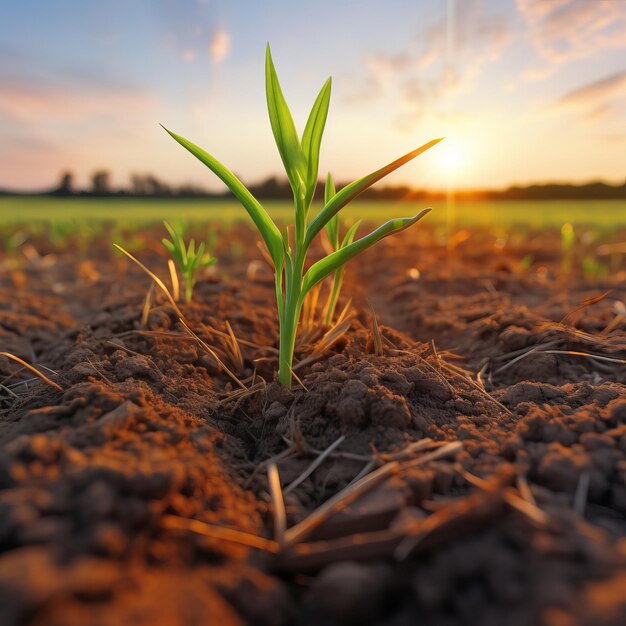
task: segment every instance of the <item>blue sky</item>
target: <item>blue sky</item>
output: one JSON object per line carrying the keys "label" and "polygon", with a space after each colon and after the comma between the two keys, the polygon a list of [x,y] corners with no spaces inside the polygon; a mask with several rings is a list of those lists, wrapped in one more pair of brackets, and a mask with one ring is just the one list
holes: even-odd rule
{"label": "blue sky", "polygon": [[619,0],[488,0],[287,1],[281,0],[216,2],[212,0],[42,1],[4,2],[0,27],[0,187],[27,188],[51,186],[63,169],[72,169],[83,184],[99,166],[112,170],[116,182],[123,185],[131,173],[152,172],[170,182],[193,182],[218,189],[211,175],[163,134],[159,121],[203,146],[247,180],[256,180],[282,171],[265,110],[263,74],[264,45],[270,41],[283,89],[301,128],[317,91],[327,76],[333,75],[333,93],[321,164],[322,170],[331,169],[339,181],[359,176],[433,137],[445,135],[447,142],[396,174],[392,182],[431,187],[445,186],[480,187],[551,180],[623,179],[626,174],[626,2]]}

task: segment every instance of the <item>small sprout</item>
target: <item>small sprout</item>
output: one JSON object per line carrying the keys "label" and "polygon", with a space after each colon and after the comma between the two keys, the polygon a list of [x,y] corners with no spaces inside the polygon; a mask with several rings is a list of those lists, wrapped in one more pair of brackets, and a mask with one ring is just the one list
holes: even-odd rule
{"label": "small sprout", "polygon": [[534,255],[529,253],[530,254],[527,254],[520,260],[519,265],[522,270],[526,271],[530,270],[534,262]]}
{"label": "small sprout", "polygon": [[564,223],[561,229],[561,239],[562,261],[562,270],[567,276],[572,272],[574,248],[576,241],[576,236],[573,225],[569,223]]}
{"label": "small sprout", "polygon": [[203,163],[224,182],[247,211],[262,236],[274,269],[276,298],[279,322],[279,356],[278,381],[286,387],[291,387],[293,372],[292,368],[296,338],[304,300],[309,292],[319,283],[342,267],[351,259],[385,237],[408,228],[422,218],[431,209],[426,209],[411,217],[392,219],[364,237],[336,249],[327,256],[307,266],[308,251],[315,238],[347,204],[378,181],[438,143],[441,139],[433,140],[375,171],[349,184],[330,197],[321,210],[313,219],[309,219],[310,209],[317,183],[320,147],[329,107],[331,80],[327,80],[315,101],[303,132],[299,135],[281,89],[268,45],[266,53],[265,73],[267,103],[272,131],[294,195],[294,218],[292,227],[280,230],[265,209],[233,173],[210,154],[186,139],[168,130],[171,137]]}
{"label": "small sprout", "polygon": [[164,220],[164,224],[171,238],[171,241],[164,238],[162,242],[171,255],[185,279],[185,295],[187,303],[191,301],[198,270],[204,267],[210,266],[216,263],[217,259],[206,250],[206,246],[204,242],[200,243],[196,251],[194,238],[191,240],[188,246],[185,245],[183,227],[179,224],[175,227]]}
{"label": "small sprout", "polygon": [[587,255],[581,261],[581,267],[583,275],[586,280],[594,280],[607,278],[610,272],[608,266],[600,261],[595,256]]}

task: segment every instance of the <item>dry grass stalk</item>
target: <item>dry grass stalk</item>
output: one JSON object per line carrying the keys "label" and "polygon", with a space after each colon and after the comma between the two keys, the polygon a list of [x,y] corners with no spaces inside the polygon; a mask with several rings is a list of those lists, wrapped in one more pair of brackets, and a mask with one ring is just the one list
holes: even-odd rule
{"label": "dry grass stalk", "polygon": [[303,540],[325,520],[332,514],[343,508],[364,494],[368,492],[398,470],[399,462],[390,462],[366,476],[356,483],[347,487],[331,498],[315,510],[306,518],[285,532],[285,547],[287,548]]}
{"label": "dry grass stalk", "polygon": [[146,327],[148,319],[149,313],[151,309],[152,300],[154,292],[154,283],[151,283],[145,298],[144,303],[142,310],[141,320],[140,323],[142,327]]}
{"label": "dry grass stalk", "polygon": [[616,300],[613,306],[614,317],[605,328],[600,334],[604,336],[611,334],[610,333],[614,330],[626,319],[626,306],[623,301]]}
{"label": "dry grass stalk", "polygon": [[13,397],[17,399],[19,396],[8,387],[0,383],[0,389],[4,390],[6,392]]}
{"label": "dry grass stalk", "polygon": [[185,329],[198,343],[202,347],[214,358],[219,367],[221,367],[228,376],[242,389],[248,391],[247,387],[240,380],[222,361],[214,350],[195,333],[185,322],[182,317],[179,320]]}
{"label": "dry grass stalk", "polygon": [[520,473],[517,477],[517,488],[522,498],[534,505],[536,505],[536,502],[531,490],[527,479],[525,475]]}
{"label": "dry grass stalk", "polygon": [[417,453],[434,446],[439,447],[447,444],[444,442],[435,442],[430,438],[426,437],[410,444],[400,450],[391,453],[383,454],[378,457],[383,461],[402,461],[410,459]]}
{"label": "dry grass stalk", "polygon": [[276,463],[273,462],[268,465],[268,481],[270,494],[272,502],[272,508],[273,512],[275,540],[280,547],[283,547],[286,528],[286,513],[282,489],[278,469]]}
{"label": "dry grass stalk", "polygon": [[301,316],[301,325],[303,333],[309,332],[315,329],[321,322],[315,318],[317,318],[317,307],[322,284],[321,282],[309,291],[304,300]]}
{"label": "dry grass stalk", "polygon": [[120,251],[138,265],[159,287],[163,292],[172,306],[173,306],[180,318],[183,318],[183,314],[178,307],[172,295],[167,287],[159,277],[150,270],[140,261],[130,253],[120,246],[114,243],[113,246]]}
{"label": "dry grass stalk", "polygon": [[432,341],[431,342],[430,344],[432,351],[433,355],[438,362],[440,359],[435,343],[434,338],[430,340]]}
{"label": "dry grass stalk", "polygon": [[3,356],[18,363],[28,370],[34,374],[44,382],[50,386],[62,392],[64,391],[62,387],[48,378],[34,367],[23,360],[19,357],[7,352],[0,352],[0,356]]}
{"label": "dry grass stalk", "polygon": [[356,483],[370,472],[376,467],[386,462],[393,461],[405,461],[413,458],[416,453],[424,450],[430,447],[439,447],[447,444],[444,442],[435,442],[430,438],[425,438],[410,444],[398,451],[385,454],[374,454],[369,461],[365,464],[361,470],[352,480],[349,485]]}
{"label": "dry grass stalk", "polygon": [[477,492],[468,496],[456,499],[447,505],[441,508],[416,525],[414,530],[404,535],[393,550],[393,555],[398,562],[405,560],[420,547],[426,547],[447,542],[455,539],[462,533],[466,533],[473,528],[480,528],[488,521],[501,514],[504,504],[501,493],[483,492]]}
{"label": "dry grass stalk", "polygon": [[441,359],[440,364],[442,368],[460,377],[464,380],[491,402],[497,406],[507,414],[512,417],[513,413],[509,409],[487,392],[485,388],[472,379],[469,373],[454,365],[442,360]]}
{"label": "dry grass stalk", "polygon": [[280,550],[278,544],[274,541],[245,532],[225,527],[210,524],[196,520],[192,520],[173,515],[164,515],[161,519],[161,524],[163,528],[175,530],[183,530],[191,532],[218,540],[225,541],[258,549],[272,553],[276,553]]}
{"label": "dry grass stalk", "polygon": [[369,305],[370,310],[371,314],[371,321],[370,332],[372,340],[373,349],[373,353],[378,356],[384,356],[384,348],[383,339],[373,306]]}
{"label": "dry grass stalk", "polygon": [[292,491],[311,475],[332,453],[345,439],[345,435],[342,435],[327,448],[293,481],[284,490],[284,494],[288,494]]}
{"label": "dry grass stalk", "polygon": [[524,515],[533,522],[540,526],[546,526],[549,522],[549,516],[535,504],[528,501],[523,498],[511,488],[509,488],[504,490],[504,498],[506,503],[511,507]]}
{"label": "dry grass stalk", "polygon": [[457,465],[457,471],[470,483],[483,491],[495,493],[501,492],[504,500],[508,506],[516,510],[524,515],[538,525],[544,526],[549,523],[549,518],[545,512],[540,509],[534,502],[534,498],[530,500],[523,497],[514,489],[510,488],[503,488],[499,482],[492,480],[486,480],[472,474]]}
{"label": "dry grass stalk", "polygon": [[335,325],[337,325],[344,321],[348,316],[352,317],[351,310],[350,312],[352,300],[353,299],[349,298],[344,307],[337,318]]}
{"label": "dry grass stalk", "polygon": [[[155,336],[160,339],[167,338],[178,340],[193,340],[195,339],[187,334],[182,333],[158,331],[142,330],[135,329],[113,335],[121,338],[128,335],[137,334],[145,336]],[[270,346],[263,346],[247,340],[239,338],[237,338],[237,342],[242,346],[250,347],[259,350],[263,350],[278,353],[277,349]],[[202,329],[206,329],[209,334],[215,334],[221,338],[228,339],[228,334],[212,327],[208,328],[205,324]]]}
{"label": "dry grass stalk", "polygon": [[362,478],[357,482],[346,487],[319,507],[302,521],[286,531],[284,547],[288,548],[304,539],[332,514],[342,509],[378,485],[390,476],[399,472],[403,469],[411,468],[436,459],[454,455],[462,448],[461,442],[451,442],[424,456],[404,463],[397,461],[389,462]]}
{"label": "dry grass stalk", "polygon": [[296,449],[294,445],[290,444],[289,448],[280,452],[276,454],[262,462],[255,465],[253,471],[244,484],[247,489],[258,474],[261,471],[266,467],[270,465],[288,457],[295,453]]}
{"label": "dry grass stalk", "polygon": [[177,273],[175,264],[173,259],[168,259],[168,266],[172,287],[172,293],[174,300],[178,302],[180,299],[180,287]]}
{"label": "dry grass stalk", "polygon": [[291,369],[291,373],[293,377],[302,388],[308,393],[309,389],[305,386],[301,378]]}
{"label": "dry grass stalk", "polygon": [[585,358],[589,358],[595,360],[606,362],[610,362],[620,364],[626,364],[626,359],[622,359],[595,354],[570,350],[543,350],[542,352],[545,354],[566,355],[573,356],[579,356]]}
{"label": "dry grass stalk", "polygon": [[351,324],[351,316],[350,318],[339,321],[326,332],[319,340],[314,347],[310,355],[303,359],[293,366],[294,371],[304,366],[312,363],[322,358],[327,351],[347,332]]}
{"label": "dry grass stalk", "polygon": [[375,459],[372,459],[367,462],[353,479],[348,483],[348,487],[349,487],[358,482],[364,477],[374,470],[379,464]]}
{"label": "dry grass stalk", "polygon": [[113,386],[113,384],[111,380],[107,377],[103,370],[99,369],[96,366],[88,357],[86,360],[92,368],[109,386]]}
{"label": "dry grass stalk", "polygon": [[489,363],[488,359],[482,366],[480,370],[477,372],[476,377],[478,383],[482,389],[486,391],[486,385],[485,387],[484,377],[487,371]]}
{"label": "dry grass stalk", "polygon": [[552,342],[547,342],[519,350],[514,353],[510,353],[501,357],[502,358],[516,354],[518,355],[514,358],[498,368],[494,372],[495,375],[499,374],[534,352],[542,351],[543,348],[547,348],[558,345],[558,341],[550,341]]}
{"label": "dry grass stalk", "polygon": [[[294,441],[285,436],[282,436],[283,441],[288,445],[294,447],[294,450],[297,449],[303,450],[306,454],[314,454],[318,455],[323,453],[324,451],[309,446],[305,441],[301,440],[296,444]],[[371,455],[358,454],[347,452],[332,452],[329,456],[332,458],[341,458],[349,460],[366,462],[372,459]]]}
{"label": "dry grass stalk", "polygon": [[107,340],[107,343],[119,349],[128,353],[129,354],[146,358],[152,361],[152,358],[148,355],[142,354],[127,347],[111,340]]}
{"label": "dry grass stalk", "polygon": [[263,241],[256,241],[256,245],[264,259],[272,270],[274,270],[274,264],[271,256],[266,245]]}
{"label": "dry grass stalk", "polygon": [[612,289],[600,295],[586,299],[578,306],[569,311],[560,321],[560,324],[571,325],[573,326],[580,316],[579,315],[583,310],[592,305],[602,301],[612,293]]}
{"label": "dry grass stalk", "polygon": [[[229,404],[234,408],[238,407],[244,399],[266,389],[267,383],[261,378],[259,383],[255,382],[255,378],[253,376],[251,386],[244,389],[225,391],[227,392],[222,393],[219,403],[220,405]],[[246,379],[243,383],[247,382],[250,379]]]}
{"label": "dry grass stalk", "polygon": [[228,320],[226,320],[225,323],[227,330],[227,338],[225,341],[225,346],[232,363],[240,371],[242,371],[244,367],[244,360],[238,340]]}

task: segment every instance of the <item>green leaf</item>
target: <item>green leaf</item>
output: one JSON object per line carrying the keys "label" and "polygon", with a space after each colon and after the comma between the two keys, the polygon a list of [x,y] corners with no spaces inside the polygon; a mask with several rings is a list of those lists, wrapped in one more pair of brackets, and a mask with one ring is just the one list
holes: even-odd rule
{"label": "green leaf", "polygon": [[328,78],[316,99],[309,116],[302,137],[302,149],[307,165],[307,174],[306,183],[307,191],[305,203],[308,207],[313,197],[317,183],[320,147],[323,133],[327,118],[331,91],[332,79]]}
{"label": "green leaf", "polygon": [[[333,250],[337,250],[339,246],[339,225],[338,216],[336,215],[328,221],[325,226],[326,232]],[[336,192],[334,183],[331,175],[329,171],[326,180],[324,194],[324,204],[326,205],[335,194]]]}
{"label": "green leaf", "polygon": [[341,267],[352,258],[370,247],[383,238],[407,228],[414,224],[427,214],[432,209],[425,209],[414,217],[393,219],[387,222],[371,233],[346,246],[341,248],[313,264],[306,273],[303,280],[302,297],[314,286],[331,273]]}
{"label": "green leaf", "polygon": [[279,82],[271,55],[269,43],[266,50],[266,61],[265,72],[267,105],[273,134],[290,183],[295,196],[299,197],[305,193],[304,187],[307,176],[306,161],[294,123]]}
{"label": "green leaf", "polygon": [[173,241],[177,238],[177,233],[170,223],[166,221],[163,221],[163,223]]}
{"label": "green leaf", "polygon": [[332,198],[336,194],[336,190],[335,186],[334,181],[330,172],[328,172],[327,177],[325,182],[324,197],[324,204],[327,204]]}
{"label": "green leaf", "polygon": [[244,207],[254,222],[266,245],[273,261],[277,272],[281,271],[284,258],[284,243],[281,233],[267,212],[250,192],[232,172],[211,155],[193,143],[163,127],[169,135],[195,156],[221,179]]}
{"label": "green leaf", "polygon": [[[360,224],[362,220],[358,220],[347,232],[343,239],[341,244],[341,248],[345,248],[345,247],[353,242],[355,235]],[[335,216],[334,220],[336,218],[339,216]]]}
{"label": "green leaf", "polygon": [[173,226],[164,220],[164,224],[172,239],[172,242],[176,250],[177,257],[183,265],[186,263],[186,253],[183,235],[183,229],[180,223],[175,226]]}
{"label": "green leaf", "polygon": [[326,204],[322,210],[311,222],[308,227],[305,242],[305,246],[309,246],[314,238],[331,218],[335,215],[347,204],[361,193],[381,179],[435,145],[440,142],[443,138],[438,138],[427,143],[413,151],[408,153],[400,158],[368,175],[351,183],[342,189]]}

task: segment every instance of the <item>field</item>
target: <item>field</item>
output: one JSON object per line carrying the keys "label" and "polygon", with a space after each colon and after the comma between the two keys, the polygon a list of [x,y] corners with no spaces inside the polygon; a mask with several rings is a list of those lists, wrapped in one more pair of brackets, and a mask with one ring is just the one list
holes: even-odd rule
{"label": "field", "polygon": [[[111,198],[97,199],[34,197],[0,197],[0,225],[30,225],[47,222],[73,224],[79,227],[102,222],[121,222],[132,227],[165,220],[183,219],[192,222],[218,221],[227,224],[248,219],[245,210],[235,201],[228,200],[180,199],[135,199]],[[533,228],[560,227],[565,223],[588,224],[609,231],[626,225],[626,200],[555,201],[463,201],[450,204],[445,200],[425,203],[434,209],[429,218],[430,222],[445,223],[451,215],[459,226],[520,226]],[[426,204],[422,201],[411,203],[359,200],[344,209],[342,213],[345,219],[360,219],[379,222],[400,215],[411,214]],[[286,201],[270,201],[264,204],[271,215],[279,222],[290,216],[292,205]]]}
{"label": "field", "polygon": [[[231,202],[3,198],[0,203],[0,349],[33,365],[47,380],[0,356],[0,621],[8,626],[255,624],[270,626],[310,624],[615,626],[626,623],[626,260],[626,212],[623,202],[457,204],[455,223],[446,224],[446,203],[416,226],[384,241],[348,266],[340,303],[347,317],[330,332],[318,321],[325,290],[296,343],[295,386],[290,391],[275,382],[278,336],[272,273],[242,212]],[[160,218],[189,221],[189,236],[206,237],[209,224],[220,224],[214,252],[219,262],[201,273],[191,304],[178,302],[184,320],[147,274],[110,246],[121,241],[171,288]],[[346,217],[381,221],[388,216],[378,203],[356,202]],[[575,223],[573,243],[560,234],[563,223]],[[272,215],[286,214],[287,204],[270,203]]]}

